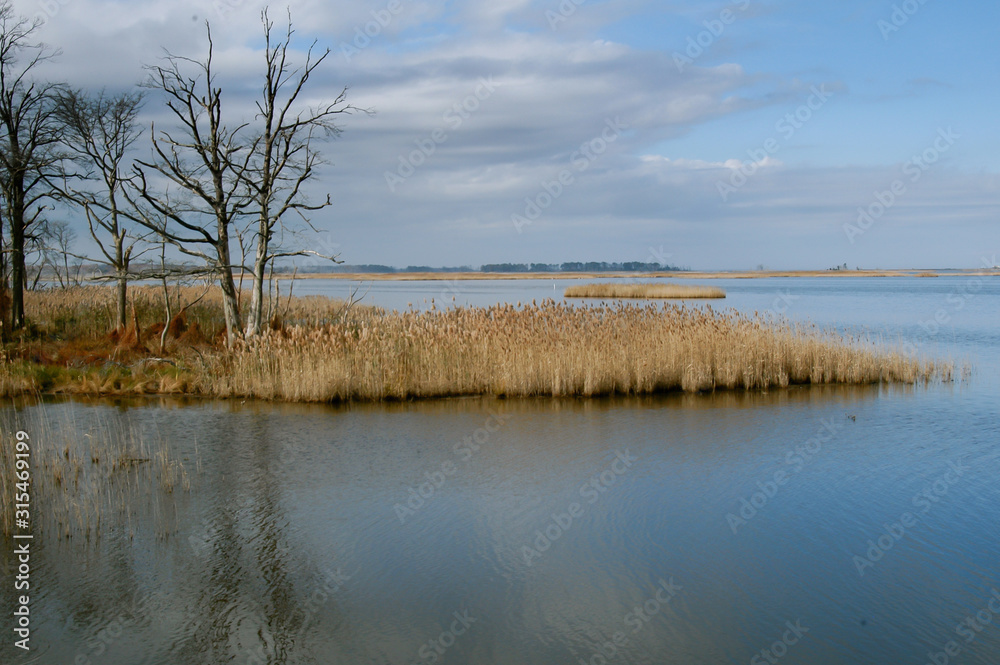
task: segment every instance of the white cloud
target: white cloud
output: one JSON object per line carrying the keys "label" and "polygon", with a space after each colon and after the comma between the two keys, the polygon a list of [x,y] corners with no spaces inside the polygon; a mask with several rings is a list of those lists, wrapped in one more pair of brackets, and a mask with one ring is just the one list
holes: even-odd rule
{"label": "white cloud", "polygon": [[[338,49],[389,3],[332,5],[316,0],[297,0],[289,4],[303,48],[314,38],[333,51],[309,91],[316,102],[349,84],[351,103],[378,111],[374,118],[359,114],[344,118],[345,134],[324,150],[331,163],[312,187],[314,199],[331,192],[336,206],[316,215],[316,223],[343,238],[344,258],[350,262],[463,264],[494,261],[645,260],[645,247],[669,241],[686,264],[720,267],[756,251],[750,264],[782,265],[781,253],[767,236],[795,225],[814,241],[793,254],[825,263],[842,263],[841,250],[863,252],[877,244],[877,232],[865,248],[836,247],[842,221],[897,169],[892,164],[880,170],[792,169],[770,158],[728,204],[721,201],[715,184],[743,162],[739,145],[729,159],[671,158],[659,155],[665,142],[711,122],[770,105],[798,104],[808,82],[786,81],[747,71],[738,62],[678,71],[669,55],[595,38],[591,28],[630,10],[631,3],[586,3],[559,31],[549,31],[542,14],[550,4],[517,0],[446,3],[402,0],[403,9],[349,62]],[[261,2],[221,0],[230,3],[66,0],[42,28],[42,37],[65,53],[45,74],[87,88],[127,86],[142,78],[142,64],[154,62],[164,49],[200,58],[205,51],[204,19],[212,20],[220,76],[232,117],[249,119],[258,82]],[[938,169],[892,214],[911,222],[944,220],[951,209],[968,229],[997,217],[996,176],[969,176]],[[540,187],[571,166],[574,150],[599,136],[607,120],[616,118],[629,127],[523,234],[517,235],[509,220]],[[394,193],[384,177],[437,129],[447,136]],[[492,77],[499,86],[464,116],[446,115]],[[166,123],[162,106],[151,96],[146,115]],[[27,0],[15,4],[25,14],[38,12],[40,5]],[[285,12],[272,9],[272,18],[281,26]]]}

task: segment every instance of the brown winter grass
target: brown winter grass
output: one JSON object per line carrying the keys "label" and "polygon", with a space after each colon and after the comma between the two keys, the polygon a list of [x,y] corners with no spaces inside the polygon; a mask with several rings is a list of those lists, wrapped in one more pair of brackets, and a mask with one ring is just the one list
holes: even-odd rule
{"label": "brown winter grass", "polygon": [[[112,288],[95,286],[25,292],[26,315],[36,336],[45,335],[71,340],[101,338],[115,328],[115,294]],[[207,339],[214,339],[224,331],[221,289],[214,287],[207,289],[203,286],[186,286],[178,289],[170,288],[173,315],[184,309],[185,326],[196,324]],[[342,301],[321,297],[299,297],[287,298],[282,296],[275,307],[284,321],[294,324],[316,325],[328,322],[336,317],[343,305]],[[140,328],[150,334],[159,334],[166,315],[161,287],[143,285],[129,288],[130,316],[133,306]],[[246,292],[241,295],[244,306],[250,294]]]}
{"label": "brown winter grass", "polygon": [[[119,331],[109,337],[107,326],[93,322],[110,301],[110,295],[82,289],[74,298],[74,294],[32,294],[27,312],[37,329],[63,331],[9,346],[0,368],[0,390],[5,396],[24,393],[145,394],[185,394],[314,402],[399,399],[467,395],[532,396],[587,396],[723,389],[760,390],[797,384],[834,384],[911,383],[951,378],[953,366],[907,356],[884,345],[753,315],[673,304],[635,303],[577,307],[548,300],[539,305],[398,312],[358,307],[346,309],[344,303],[324,298],[292,298],[264,335],[227,350],[221,338],[221,302],[215,293],[201,301],[171,339],[164,358],[158,358],[157,320],[154,295],[145,306],[136,305],[139,332]],[[196,322],[201,333],[189,336]]]}
{"label": "brown winter grass", "polygon": [[725,291],[719,288],[693,285],[644,283],[596,283],[569,286],[564,293],[564,297],[583,298],[650,299],[666,299],[725,298]]}
{"label": "brown winter grass", "polygon": [[[190,286],[171,291],[173,317],[163,353],[160,349],[160,337],[166,321],[162,292],[158,287],[142,286],[130,289],[129,323],[126,328],[115,328],[115,294],[111,288],[90,286],[65,290],[57,289],[26,293],[25,307],[29,326],[0,350],[0,397],[40,393],[64,393],[101,395],[194,394],[201,393],[205,357],[224,352],[224,324],[221,293],[217,287]],[[344,302],[322,297],[282,297],[269,324],[278,327],[285,325],[317,326],[332,323],[344,315]]]}
{"label": "brown winter grass", "polygon": [[204,390],[212,395],[305,401],[377,400],[484,394],[502,396],[587,396],[723,389],[759,390],[796,384],[867,384],[889,382],[912,383],[951,376],[952,367],[912,358],[862,339],[844,338],[813,328],[773,322],[758,316],[673,305],[618,304],[614,306],[574,307],[549,301],[519,308],[511,305],[426,312],[370,313],[333,325],[318,327],[290,327],[241,344],[233,353],[213,356]]}

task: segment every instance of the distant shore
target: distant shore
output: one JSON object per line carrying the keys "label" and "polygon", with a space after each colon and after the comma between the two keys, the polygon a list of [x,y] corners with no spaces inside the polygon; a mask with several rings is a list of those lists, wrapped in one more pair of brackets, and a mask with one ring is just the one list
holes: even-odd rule
{"label": "distant shore", "polygon": [[[739,279],[829,277],[928,277],[951,276],[1000,276],[1000,270],[973,269],[944,271],[938,270],[901,269],[897,270],[827,270],[793,271],[678,271],[641,273],[637,272],[536,272],[516,273],[446,272],[376,273],[308,273],[294,275],[295,279],[334,279],[354,281],[437,281],[470,280],[585,279],[631,279],[644,278],[703,279]],[[294,276],[290,274],[275,275],[276,279],[289,280]]]}

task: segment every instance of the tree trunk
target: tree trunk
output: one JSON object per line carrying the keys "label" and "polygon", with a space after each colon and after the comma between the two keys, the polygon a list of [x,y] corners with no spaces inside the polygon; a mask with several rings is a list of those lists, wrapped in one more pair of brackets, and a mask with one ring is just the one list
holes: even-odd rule
{"label": "tree trunk", "polygon": [[124,257],[123,244],[124,237],[119,235],[115,239],[115,255],[117,275],[117,301],[116,305],[117,313],[117,326],[123,329],[126,327],[127,293],[128,281],[127,272],[128,266]]}
{"label": "tree trunk", "polygon": [[226,269],[220,277],[220,284],[222,291],[226,326],[227,340],[227,346],[232,347],[235,343],[240,333],[240,317],[235,282],[233,278],[231,270]]}
{"label": "tree trunk", "polygon": [[117,280],[117,327],[125,328],[125,321],[127,302],[127,294],[128,282],[127,277],[120,273]]}
{"label": "tree trunk", "polygon": [[268,262],[268,235],[267,222],[262,219],[253,268],[253,283],[247,324],[245,333],[247,337],[259,335],[263,327],[263,316],[265,273]]}
{"label": "tree trunk", "polygon": [[241,332],[241,326],[237,291],[232,272],[228,233],[222,231],[217,246],[217,251],[219,267],[219,283],[222,291],[227,339],[227,346],[232,347]]}
{"label": "tree trunk", "polygon": [[15,209],[10,219],[11,233],[11,294],[12,328],[17,331],[25,326],[24,303],[24,289],[26,278],[24,248],[24,233],[23,210],[19,211]]}
{"label": "tree trunk", "polygon": [[0,218],[0,341],[7,341],[9,329],[8,324],[9,305],[8,280],[6,254],[2,251],[3,245],[3,220]]}

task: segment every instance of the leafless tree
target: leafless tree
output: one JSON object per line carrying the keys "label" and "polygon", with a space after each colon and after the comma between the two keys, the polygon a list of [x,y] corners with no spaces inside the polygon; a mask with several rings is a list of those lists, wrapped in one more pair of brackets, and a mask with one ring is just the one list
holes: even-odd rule
{"label": "leafless tree", "polygon": [[[9,0],[1,0],[0,5],[0,195],[3,199],[3,214],[9,230],[11,328],[18,329],[25,324],[23,292],[26,285],[25,242],[33,225],[39,221],[47,199],[53,195],[48,182],[58,173],[63,160],[59,147],[59,128],[55,117],[56,97],[62,89],[61,85],[36,81],[32,74],[38,66],[58,53],[32,40],[40,24],[40,19],[30,20],[17,14]],[[0,294],[0,302],[7,300]]]}
{"label": "leafless tree", "polygon": [[283,248],[276,234],[287,230],[281,225],[289,213],[295,213],[308,225],[305,213],[332,205],[329,194],[324,202],[314,205],[309,203],[303,192],[303,186],[316,175],[316,167],[323,163],[315,144],[318,140],[335,137],[343,130],[334,123],[337,116],[357,111],[371,112],[348,104],[346,87],[330,100],[314,107],[305,107],[302,94],[313,75],[330,53],[329,48],[317,54],[315,41],[307,51],[304,64],[298,67],[290,61],[294,33],[290,15],[284,34],[275,39],[274,26],[266,10],[261,15],[265,40],[265,66],[263,91],[257,102],[257,121],[261,126],[252,143],[250,167],[241,171],[245,183],[252,194],[256,228],[255,237],[256,250],[252,267],[253,284],[245,332],[247,336],[259,334],[263,327],[264,301],[268,267],[276,258],[319,253],[309,250]]}
{"label": "leafless tree", "polygon": [[104,91],[91,95],[75,90],[67,90],[59,97],[58,118],[64,129],[63,140],[73,159],[74,169],[69,170],[58,188],[60,196],[84,212],[90,234],[102,255],[92,260],[111,268],[117,289],[116,299],[117,325],[124,328],[127,324],[127,310],[129,271],[131,260],[141,255],[140,244],[147,234],[138,232],[139,225],[134,221],[140,213],[132,208],[124,192],[133,177],[128,160],[132,148],[143,132],[136,122],[145,95],[141,90],[111,94]]}
{"label": "leafless tree", "polygon": [[44,258],[42,267],[47,264],[52,270],[61,288],[65,289],[75,285],[80,285],[83,260],[73,251],[77,238],[77,234],[67,221],[47,221],[41,225],[40,236]]}
{"label": "leafless tree", "polygon": [[38,290],[42,278],[48,266],[53,260],[54,250],[50,249],[47,240],[47,224],[41,223],[35,225],[31,233],[25,236],[25,253],[26,289],[32,291]]}
{"label": "leafless tree", "polygon": [[[180,131],[174,134],[152,128],[153,158],[149,162],[138,160],[136,170],[139,197],[167,224],[142,222],[184,254],[199,258],[218,281],[222,291],[228,344],[232,344],[241,332],[239,305],[231,261],[230,241],[234,226],[251,203],[244,185],[244,174],[251,152],[240,134],[246,125],[228,128],[223,117],[221,88],[217,87],[213,65],[213,46],[210,26],[206,23],[208,54],[202,61],[167,53],[163,64],[149,67],[148,87],[166,94],[168,108],[180,125]],[[153,175],[175,187],[179,195],[173,197],[156,189],[150,179]]]}

